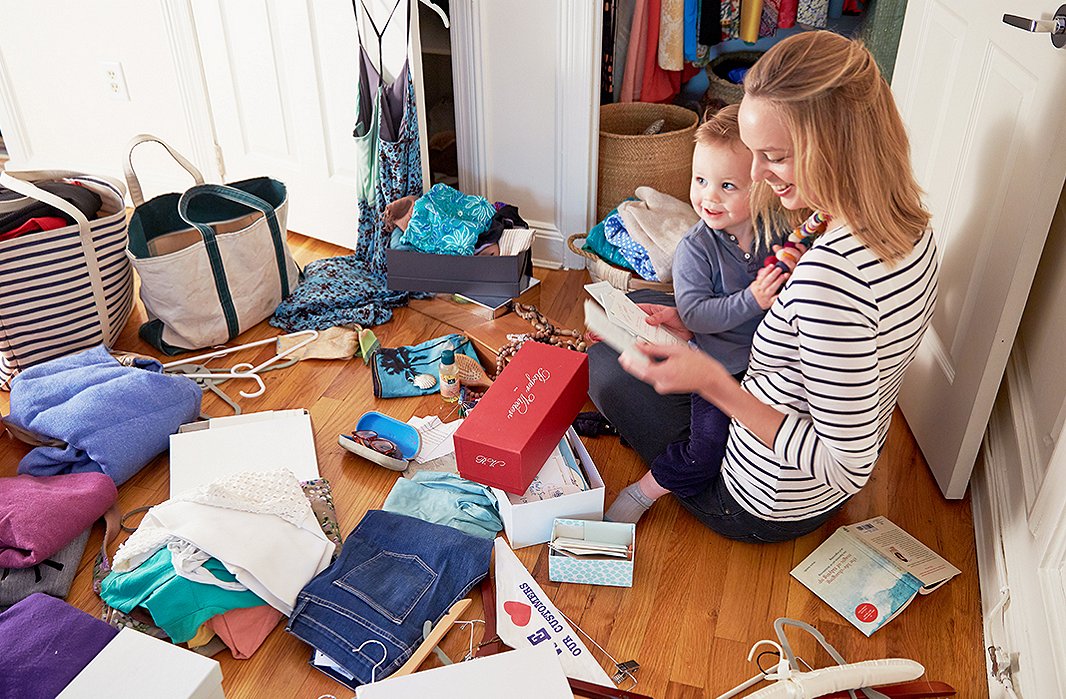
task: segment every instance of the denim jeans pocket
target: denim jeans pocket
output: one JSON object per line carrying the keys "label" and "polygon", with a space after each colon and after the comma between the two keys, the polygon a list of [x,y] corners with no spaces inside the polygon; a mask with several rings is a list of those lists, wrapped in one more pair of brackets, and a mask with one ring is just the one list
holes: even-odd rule
{"label": "denim jeans pocket", "polygon": [[351,539],[345,543],[346,554],[355,553],[347,550],[349,546],[358,546],[358,554],[365,559],[332,583],[338,587],[356,596],[384,617],[396,624],[402,624],[421,598],[431,589],[439,575],[417,555],[380,550],[361,541]]}

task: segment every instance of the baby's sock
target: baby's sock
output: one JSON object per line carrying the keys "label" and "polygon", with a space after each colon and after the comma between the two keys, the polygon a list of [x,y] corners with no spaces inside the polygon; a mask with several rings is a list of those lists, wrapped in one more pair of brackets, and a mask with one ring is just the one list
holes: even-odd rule
{"label": "baby's sock", "polygon": [[655,500],[647,497],[641,489],[639,482],[634,482],[620,492],[616,499],[604,515],[604,521],[637,523],[643,514],[654,504]]}

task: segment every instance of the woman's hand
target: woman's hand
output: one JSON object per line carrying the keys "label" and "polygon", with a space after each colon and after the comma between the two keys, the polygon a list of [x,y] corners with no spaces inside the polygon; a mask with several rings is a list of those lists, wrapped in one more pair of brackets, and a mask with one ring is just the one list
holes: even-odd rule
{"label": "woman's hand", "polygon": [[624,353],[619,359],[621,366],[632,375],[650,385],[660,394],[693,393],[716,393],[724,381],[737,384],[722,364],[703,352],[685,345],[653,345],[641,343],[636,348],[650,359],[648,363],[636,362]]}
{"label": "woman's hand", "polygon": [[688,340],[693,338],[693,333],[684,326],[676,307],[656,304],[637,304],[637,306],[647,314],[645,322],[653,326],[661,326],[668,330],[681,339]]}

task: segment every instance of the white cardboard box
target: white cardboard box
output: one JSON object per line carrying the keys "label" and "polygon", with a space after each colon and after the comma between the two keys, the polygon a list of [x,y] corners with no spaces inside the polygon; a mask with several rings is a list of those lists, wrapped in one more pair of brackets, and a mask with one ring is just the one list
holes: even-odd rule
{"label": "white cardboard box", "polygon": [[280,468],[289,468],[300,481],[318,479],[319,471],[310,414],[304,409],[295,409],[242,414],[182,425],[178,433],[170,436],[170,497],[182,492],[243,471],[270,471]]}
{"label": "white cardboard box", "polygon": [[129,628],[123,628],[59,695],[59,699],[140,699],[147,696],[156,699],[224,699],[221,667],[217,661]]}
{"label": "white cardboard box", "polygon": [[553,645],[548,643],[537,647],[514,650],[422,671],[361,686],[357,690],[357,699],[407,699],[426,697],[437,699],[497,699],[504,696],[510,699],[571,699],[573,695]]}
{"label": "white cardboard box", "polygon": [[589,480],[590,490],[524,504],[512,504],[506,492],[496,488],[491,488],[498,501],[500,513],[508,540],[513,549],[544,543],[550,540],[554,519],[562,518],[599,521],[603,518],[605,490],[603,481],[591,457],[572,426],[566,434]]}

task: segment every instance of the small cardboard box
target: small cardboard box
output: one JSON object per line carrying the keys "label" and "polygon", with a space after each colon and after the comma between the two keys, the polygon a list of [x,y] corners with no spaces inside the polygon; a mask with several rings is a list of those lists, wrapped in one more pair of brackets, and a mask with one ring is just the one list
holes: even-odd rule
{"label": "small cardboard box", "polygon": [[580,539],[631,546],[631,553],[628,559],[603,557],[591,558],[573,558],[554,550],[549,550],[549,579],[553,581],[609,586],[632,587],[635,556],[635,524],[612,522],[585,522],[578,519],[555,519],[551,533],[550,542],[560,537]]}
{"label": "small cardboard box", "polygon": [[566,434],[584,471],[590,486],[589,490],[549,499],[520,504],[512,504],[507,493],[497,488],[492,489],[497,499],[507,538],[513,549],[544,543],[550,540],[554,523],[557,518],[564,518],[588,520],[602,520],[605,492],[604,483],[591,457],[575,431],[571,427]]}
{"label": "small cardboard box", "polygon": [[387,249],[386,253],[387,263],[387,284],[389,289],[400,291],[417,291],[511,298],[517,297],[531,285],[533,270],[530,250],[511,256],[474,256],[433,254],[410,250]]}
{"label": "small cardboard box", "polygon": [[60,699],[82,699],[151,697],[155,699],[224,699],[221,668],[218,662],[183,648],[129,628],[123,628],[59,695]]}
{"label": "small cardboard box", "polygon": [[464,478],[520,495],[524,493],[586,402],[589,384],[588,361],[585,354],[535,342],[526,342],[514,357],[454,435],[455,451],[458,471]]}

